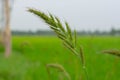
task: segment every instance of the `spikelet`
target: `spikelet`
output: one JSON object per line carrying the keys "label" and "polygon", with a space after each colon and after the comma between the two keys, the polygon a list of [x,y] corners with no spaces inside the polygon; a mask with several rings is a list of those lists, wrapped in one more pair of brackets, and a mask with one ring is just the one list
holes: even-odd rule
{"label": "spikelet", "polygon": [[[47,68],[53,68],[59,70],[59,72],[62,72],[67,79],[70,80],[71,80],[71,78],[67,71],[65,70],[63,66],[59,64],[51,63],[52,64],[47,64],[46,66],[48,71],[49,69]],[[49,74],[50,74],[50,73],[49,72]]]}
{"label": "spikelet", "polygon": [[84,69],[85,65],[85,61],[84,56],[83,49],[84,48],[80,47],[80,53],[81,61]]}
{"label": "spikelet", "polygon": [[103,50],[105,51],[101,51],[104,53],[114,55],[120,57],[120,51],[118,50]]}

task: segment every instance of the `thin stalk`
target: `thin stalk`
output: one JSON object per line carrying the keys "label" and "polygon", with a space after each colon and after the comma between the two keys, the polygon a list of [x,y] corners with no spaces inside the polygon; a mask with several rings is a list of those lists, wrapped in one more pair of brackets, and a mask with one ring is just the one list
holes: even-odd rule
{"label": "thin stalk", "polygon": [[81,63],[80,64],[82,65],[82,69],[85,75],[86,79],[87,80],[89,80],[89,77],[88,72],[86,67],[87,66],[82,64],[82,60],[81,60],[80,56],[77,56]]}
{"label": "thin stalk", "polygon": [[84,72],[87,79],[88,80],[89,80],[88,72],[86,67],[84,55],[83,49],[80,45],[80,54],[79,59],[81,60],[82,68]]}
{"label": "thin stalk", "polygon": [[49,80],[51,80],[50,72],[47,66],[46,67],[46,68],[48,75]]}
{"label": "thin stalk", "polygon": [[84,66],[82,67],[84,72],[87,79],[88,80],[89,80],[88,72],[86,66]]}

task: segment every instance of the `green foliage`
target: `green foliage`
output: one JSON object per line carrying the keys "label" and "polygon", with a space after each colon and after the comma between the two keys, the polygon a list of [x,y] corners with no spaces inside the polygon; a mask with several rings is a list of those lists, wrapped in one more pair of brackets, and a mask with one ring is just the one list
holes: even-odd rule
{"label": "green foliage", "polygon": [[[10,58],[4,60],[3,53],[0,53],[0,75],[2,76],[1,79],[3,79],[5,75],[7,79],[8,77],[9,79],[10,80],[49,80],[49,78],[47,74],[46,65],[46,64],[53,63],[58,63],[64,67],[64,68],[69,74],[71,78],[71,80],[86,80],[85,76],[83,74],[83,70],[82,72],[81,66],[78,59],[76,59],[76,56],[73,56],[69,54],[69,51],[63,48],[60,43],[60,40],[54,36],[13,36],[12,40],[13,46],[13,52]],[[118,44],[120,41],[120,37],[111,37],[107,36],[103,37],[93,36],[95,37],[85,36],[80,36],[82,37],[78,37],[78,40],[81,45],[84,46],[84,50],[83,50],[85,54],[84,55],[87,66],[88,72],[90,73],[89,75],[89,79],[92,80],[119,80],[120,78],[120,74],[119,69],[120,67],[119,60],[120,62],[119,57],[113,56],[114,55],[104,54],[106,55],[101,54],[101,50],[111,49],[116,48],[116,49],[120,49],[120,45]],[[20,51],[19,53],[20,44],[25,41],[28,40],[30,44],[31,43],[33,48],[34,48],[31,52],[30,48],[28,51],[25,47],[25,53],[23,54],[22,55]],[[58,74],[59,74],[56,69],[50,68],[51,76],[52,80],[56,80],[56,76],[58,80]],[[63,75],[62,75],[63,77],[65,76]],[[116,59],[117,57],[117,61]]]}

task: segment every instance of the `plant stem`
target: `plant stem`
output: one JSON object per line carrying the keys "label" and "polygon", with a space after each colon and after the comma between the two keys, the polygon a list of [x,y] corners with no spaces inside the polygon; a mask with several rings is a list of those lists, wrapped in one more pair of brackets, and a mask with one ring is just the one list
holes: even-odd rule
{"label": "plant stem", "polygon": [[84,72],[87,79],[88,80],[89,80],[88,72],[86,68],[86,66],[84,66],[82,67]]}
{"label": "plant stem", "polygon": [[[86,65],[81,63],[81,66],[82,64],[82,69],[84,72],[86,79],[87,80],[89,80],[88,72],[86,66]],[[82,61],[79,55],[78,57],[80,61],[81,62]]]}
{"label": "plant stem", "polygon": [[80,54],[79,52],[80,57],[79,55],[78,57],[81,62],[83,72],[84,70],[85,76],[87,79],[88,80],[89,80],[88,72],[86,68],[85,60],[84,55],[83,48],[84,47],[80,46]]}

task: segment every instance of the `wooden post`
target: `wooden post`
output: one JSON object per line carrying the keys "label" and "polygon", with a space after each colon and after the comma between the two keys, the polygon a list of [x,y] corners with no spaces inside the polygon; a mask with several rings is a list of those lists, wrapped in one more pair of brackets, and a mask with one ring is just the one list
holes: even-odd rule
{"label": "wooden post", "polygon": [[7,59],[10,55],[11,51],[11,36],[10,23],[10,13],[9,0],[5,0],[4,8],[5,10],[5,20],[6,24],[5,22],[5,28],[3,33],[3,37],[5,50],[5,56]]}

